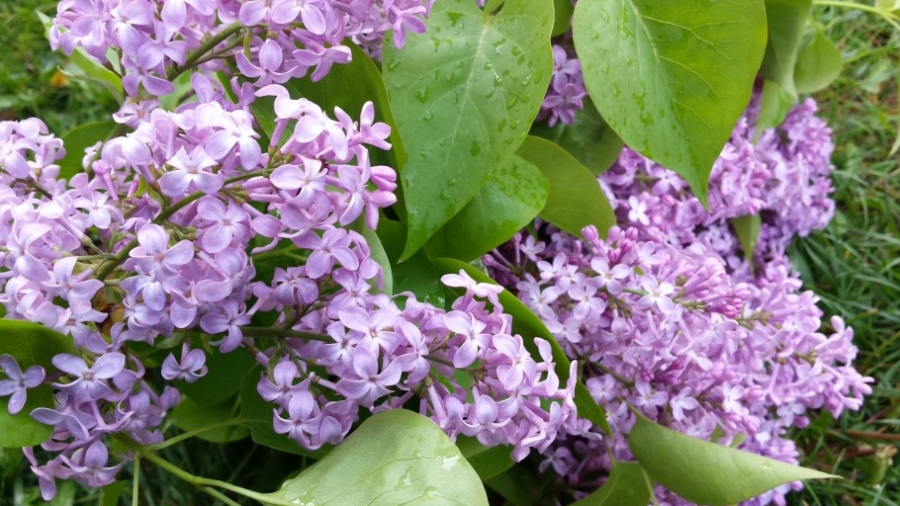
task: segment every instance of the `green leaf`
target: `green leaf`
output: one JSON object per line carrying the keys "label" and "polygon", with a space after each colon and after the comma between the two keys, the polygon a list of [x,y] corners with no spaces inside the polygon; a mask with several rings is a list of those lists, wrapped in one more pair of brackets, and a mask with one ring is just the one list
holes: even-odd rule
{"label": "green leaf", "polygon": [[[81,48],[76,48],[69,57],[70,61],[81,71],[76,74],[63,71],[63,74],[70,78],[83,80],[96,83],[107,89],[118,102],[122,104],[124,97],[124,93],[120,77],[114,72],[105,67],[99,62],[91,57]],[[51,18],[38,11],[36,13],[44,27],[45,33],[49,39],[49,33],[53,23]]]}
{"label": "green leaf", "polygon": [[754,142],[758,141],[763,132],[768,129],[781,125],[796,102],[796,95],[793,95],[775,81],[764,80],[760,109],[754,133]]}
{"label": "green leaf", "polygon": [[573,26],[574,41],[590,96],[602,116],[631,148],[685,177],[697,197],[705,204],[709,177],[713,165],[749,101],[754,80],[763,56],[766,28],[763,0],[702,1],[696,0],[580,0],[576,5]]}
{"label": "green leaf", "polygon": [[746,259],[752,264],[761,227],[761,217],[758,215],[747,215],[734,218],[730,220],[732,226],[739,240]]}
{"label": "green leaf", "polygon": [[505,472],[484,481],[485,485],[508,501],[512,506],[532,506],[540,499],[541,495],[538,486],[538,477],[533,474],[532,471],[524,466],[513,466]]}
{"label": "green leaf", "polygon": [[[52,433],[53,427],[42,424],[30,417],[29,413],[33,410],[40,407],[53,408],[54,404],[51,388],[45,384],[36,388],[28,390],[26,402],[21,412],[16,415],[10,415],[7,408],[9,398],[4,398],[0,403],[0,448],[16,448],[39,445],[47,440]],[[24,370],[24,365],[20,364]]]}
{"label": "green leaf", "polygon": [[[22,370],[37,364],[49,372],[52,368],[51,360],[54,356],[61,353],[78,354],[71,338],[36,323],[10,319],[0,319],[0,355],[9,355],[16,360]],[[13,448],[38,445],[46,440],[52,432],[52,427],[46,426],[31,418],[29,414],[35,407],[54,407],[51,388],[45,384],[27,392],[27,401],[21,412],[14,416],[8,413],[8,398],[0,398],[0,448]],[[0,379],[5,376],[0,370]]]}
{"label": "green leaf", "polygon": [[624,146],[623,142],[602,118],[590,101],[586,99],[582,110],[576,112],[574,122],[571,126],[560,122],[553,127],[549,127],[545,122],[538,122],[533,125],[530,133],[553,141],[577,159],[595,175],[599,175],[609,169],[618,158]]}
{"label": "green leaf", "polygon": [[85,150],[98,142],[106,140],[107,136],[119,125],[113,121],[101,121],[79,125],[63,135],[62,139],[66,152],[65,156],[58,162],[60,169],[60,178],[69,179],[84,170],[82,161],[85,155]]}
{"label": "green leaf", "polygon": [[843,66],[843,61],[841,53],[832,40],[825,35],[821,30],[817,29],[814,35],[805,41],[799,53],[794,71],[794,79],[798,93],[812,93],[820,90],[831,84],[841,73]]}
{"label": "green leaf", "polygon": [[327,456],[297,476],[286,481],[278,491],[264,495],[272,499],[300,504],[326,504],[330,506],[394,506],[402,504],[429,505],[488,505],[486,494],[476,473],[453,443],[431,420],[411,411],[399,409],[380,412],[370,417]]}
{"label": "green leaf", "polygon": [[537,216],[547,201],[550,191],[547,179],[535,165],[514,154],[494,171],[488,181],[465,207],[436,233],[425,248],[432,257],[450,257],[468,261],[475,259],[507,241]]}
{"label": "green leaf", "polygon": [[796,96],[796,92],[793,75],[804,27],[809,16],[813,0],[765,0],[768,37],[765,54],[761,70],[763,77],[778,84],[791,95]]}
{"label": "green leaf", "polygon": [[[223,354],[215,348],[211,350],[204,350],[206,357],[207,374],[193,383],[181,381],[175,382],[179,390],[192,400],[201,405],[217,405],[230,398],[240,390],[245,375],[256,365],[256,361],[246,352],[242,349]],[[199,339],[194,345],[200,345]]]}
{"label": "green leaf", "polygon": [[408,258],[469,202],[489,179],[492,171],[516,151],[538,112],[552,74],[552,54],[549,40],[554,18],[552,0],[507,0],[497,16],[482,12],[472,0],[442,0],[435,3],[428,20],[426,33],[409,37],[402,50],[397,50],[389,40],[385,40],[383,62],[384,75],[396,122],[405,146],[415,149],[400,172],[410,230],[402,259]]}
{"label": "green leaf", "polygon": [[117,481],[105,486],[100,489],[100,495],[98,501],[98,506],[117,506],[128,482],[124,481]]}
{"label": "green leaf", "polygon": [[517,152],[520,156],[536,165],[548,179],[550,184],[550,196],[540,215],[543,219],[580,238],[582,229],[589,225],[595,226],[603,238],[609,229],[616,224],[615,214],[599,184],[595,176],[577,160],[555,143],[539,137],[529,136]]}
{"label": "green leaf", "polygon": [[609,477],[603,486],[588,496],[570,505],[571,506],[646,506],[650,501],[652,491],[649,486],[642,467],[638,462],[623,462],[613,459],[611,471]]}
{"label": "green leaf", "polygon": [[[235,398],[231,398],[220,404],[212,405],[199,404],[187,397],[183,397],[171,414],[175,425],[186,432],[203,430],[211,426],[236,419]],[[240,440],[250,436],[250,430],[246,427],[235,424],[230,426],[223,427],[201,432],[196,437],[203,440],[218,443],[225,443]]]}
{"label": "green leaf", "polygon": [[406,240],[406,227],[398,222],[381,218],[376,233],[381,240],[392,266],[394,293],[400,293],[406,291],[414,293],[418,300],[428,302],[438,307],[444,307],[446,295],[444,287],[440,280],[439,274],[424,250],[421,250],[402,263],[397,263],[402,253]]}
{"label": "green leaf", "polygon": [[332,447],[326,447],[313,451],[305,450],[285,435],[275,433],[273,427],[273,414],[275,406],[261,398],[256,388],[261,376],[259,366],[247,373],[243,378],[243,382],[239,394],[241,424],[250,430],[251,439],[257,444],[280,451],[293,454],[306,456],[311,458],[318,459],[329,453]]}
{"label": "green leaf", "polygon": [[[553,359],[556,364],[556,372],[563,384],[569,379],[570,361],[555,337],[538,317],[523,303],[508,290],[504,289],[499,295],[499,299],[504,311],[513,317],[512,331],[523,336],[523,341],[526,348],[534,357],[538,356],[538,350],[532,338],[539,337],[548,341],[551,345]],[[582,382],[579,379],[576,383],[575,401],[579,416],[589,420],[609,434],[611,430],[607,420],[605,411],[594,400]],[[468,275],[478,282],[501,285],[471,265],[455,259],[440,258],[433,261],[438,270],[443,274],[456,274],[463,269]]]}
{"label": "green leaf", "polygon": [[837,478],[836,476],[792,465],[776,460],[694,438],[659,425],[638,414],[637,420],[628,438],[631,451],[652,479],[683,498],[695,503],[717,506],[735,504],[763,493],[782,484],[805,479]]}
{"label": "green leaf", "polygon": [[462,454],[475,470],[482,481],[485,481],[502,473],[512,467],[514,463],[511,458],[511,448],[507,446],[501,446],[487,447],[483,445],[475,438],[463,436],[458,436],[456,444]]}
{"label": "green leaf", "polygon": [[556,37],[565,33],[571,28],[571,21],[574,10],[574,5],[571,0],[554,0],[554,22],[551,36]]}
{"label": "green leaf", "polygon": [[[393,279],[392,264],[384,247],[380,238],[375,231],[367,227],[364,221],[366,217],[362,216],[350,227],[354,230],[359,233],[365,238],[370,250],[370,257],[382,267],[384,285],[379,291],[388,295],[393,295]],[[384,221],[384,217],[378,221]]]}
{"label": "green leaf", "polygon": [[890,13],[897,10],[900,10],[900,0],[875,0],[875,6],[876,8],[885,12]]}

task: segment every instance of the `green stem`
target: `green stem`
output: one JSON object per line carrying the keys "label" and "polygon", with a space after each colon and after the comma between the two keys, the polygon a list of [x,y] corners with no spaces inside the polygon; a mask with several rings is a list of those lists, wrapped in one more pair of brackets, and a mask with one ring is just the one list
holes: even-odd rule
{"label": "green stem", "polygon": [[132,505],[138,505],[139,496],[140,470],[140,462],[141,458],[140,454],[136,454],[134,460],[134,477],[132,493]]}
{"label": "green stem", "polygon": [[208,487],[200,487],[200,490],[224,503],[229,506],[240,506],[240,504],[232,500],[222,493],[215,489]]}
{"label": "green stem", "polygon": [[894,29],[900,32],[900,24],[898,24],[892,16],[880,9],[867,5],[853,2],[837,0],[814,0],[812,5],[821,6],[828,6],[841,8],[854,9],[878,15],[891,24]]}
{"label": "green stem", "polygon": [[232,426],[241,425],[249,421],[245,419],[237,418],[239,419],[232,419],[217,423],[198,429],[180,434],[157,444],[148,447],[155,451],[163,449],[191,438],[203,433]]}
{"label": "green stem", "polygon": [[122,441],[144,459],[150,462],[180,479],[189,483],[203,490],[212,487],[227,490],[262,503],[278,506],[295,506],[297,504],[271,497],[266,494],[257,492],[225,482],[219,480],[211,479],[191,474],[157,455],[147,448],[132,441],[126,441]]}
{"label": "green stem", "polygon": [[234,22],[217,34],[206,41],[194,51],[190,53],[186,60],[184,65],[167,73],[167,80],[171,81],[190,69],[208,52],[213,49],[219,44],[231,36],[241,31],[243,27],[240,22]]}

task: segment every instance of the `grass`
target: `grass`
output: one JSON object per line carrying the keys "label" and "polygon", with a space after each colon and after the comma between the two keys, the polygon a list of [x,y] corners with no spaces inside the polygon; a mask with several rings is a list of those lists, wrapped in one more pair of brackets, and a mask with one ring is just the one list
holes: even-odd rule
{"label": "grass", "polygon": [[822,114],[834,130],[835,152],[833,157],[836,217],[827,229],[795,242],[789,253],[807,288],[814,290],[826,315],[840,315],[855,329],[855,343],[860,351],[855,365],[863,373],[876,378],[875,391],[859,413],[847,413],[837,423],[824,416],[796,436],[808,456],[805,464],[836,472],[846,477],[843,481],[810,483],[804,492],[793,497],[795,504],[900,505],[900,472],[890,461],[900,442],[896,436],[900,414],[900,272],[900,158],[890,152],[898,136],[898,64],[900,60],[900,34],[894,32],[887,22],[856,10],[818,9],[815,16],[846,57],[844,72],[832,86],[816,95]]}
{"label": "grass", "polygon": [[[856,364],[861,371],[876,378],[875,391],[859,413],[848,413],[836,422],[825,414],[795,436],[806,457],[805,465],[840,473],[846,480],[810,483],[803,492],[790,496],[792,504],[824,505],[839,504],[874,506],[900,505],[900,470],[892,465],[900,419],[900,188],[900,157],[891,154],[900,124],[898,94],[900,59],[900,34],[893,32],[889,24],[868,14],[840,9],[818,9],[815,17],[845,55],[845,72],[830,88],[815,95],[821,112],[834,130],[834,196],[839,209],[829,228],[796,242],[789,252],[807,287],[817,292],[825,316],[841,315],[855,330],[859,355]],[[87,84],[68,80],[57,69],[68,64],[63,56],[49,51],[35,10],[52,15],[54,0],[0,0],[0,26],[13,28],[0,31],[0,120],[36,116],[43,118],[54,133],[60,135],[75,125],[103,118],[116,107],[106,94]],[[258,490],[273,489],[285,471],[300,468],[297,460],[279,461],[274,455],[245,441],[222,445],[193,441],[167,449],[163,456],[191,473],[232,481]],[[214,500],[152,466],[142,466],[140,504],[155,506],[214,504]],[[30,471],[18,450],[0,450],[0,504],[41,504]],[[62,486],[56,505],[95,504],[99,494],[72,484]],[[128,465],[119,478],[130,482],[134,469]]]}

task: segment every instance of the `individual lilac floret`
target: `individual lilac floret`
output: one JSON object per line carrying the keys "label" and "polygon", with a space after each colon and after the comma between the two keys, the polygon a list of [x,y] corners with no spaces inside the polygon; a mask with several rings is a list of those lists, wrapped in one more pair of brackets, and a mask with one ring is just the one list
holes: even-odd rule
{"label": "individual lilac floret", "polygon": [[7,407],[7,409],[10,415],[15,415],[22,411],[27,399],[27,389],[31,388],[35,388],[43,383],[45,376],[45,371],[41,366],[35,365],[27,368],[23,374],[17,362],[10,355],[2,355],[0,358],[0,368],[8,378],[0,380],[0,397],[10,396]]}
{"label": "individual lilac floret", "polygon": [[177,379],[183,380],[189,383],[193,383],[204,376],[207,372],[206,361],[206,356],[202,349],[191,349],[189,344],[185,342],[182,347],[181,359],[180,363],[176,360],[173,354],[169,354],[162,364],[161,371],[161,375],[167,380],[171,381]]}

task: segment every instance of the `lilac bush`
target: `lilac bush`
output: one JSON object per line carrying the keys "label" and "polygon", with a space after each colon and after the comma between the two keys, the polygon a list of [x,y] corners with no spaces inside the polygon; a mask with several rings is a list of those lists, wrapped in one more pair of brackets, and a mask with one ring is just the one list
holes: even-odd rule
{"label": "lilac bush", "polygon": [[[539,470],[556,472],[567,493],[582,497],[606,481],[614,461],[633,460],[627,437],[638,413],[677,431],[794,464],[800,456],[787,431],[808,425],[811,410],[857,410],[871,387],[853,367],[852,331],[837,317],[825,331],[814,295],[804,291],[784,252],[792,238],[826,226],[834,210],[829,182],[830,133],[808,99],[792,110],[776,130],[758,127],[759,92],[712,167],[707,195],[691,194],[688,180],[627,147],[588,191],[608,203],[618,225],[605,231],[589,224],[577,238],[550,220],[538,220],[482,259],[497,285],[473,276],[471,265],[439,273],[440,248],[431,242],[416,257],[430,284],[399,283],[404,266],[385,228],[400,227],[408,239],[420,214],[403,202],[417,191],[407,160],[428,155],[423,146],[398,146],[405,128],[398,103],[410,96],[431,108],[427,90],[392,90],[391,72],[420,34],[449,31],[465,16],[483,21],[482,12],[448,13],[426,0],[62,0],[50,30],[50,44],[111,74],[125,94],[111,132],[89,143],[74,171],[65,166],[66,147],[38,118],[0,122],[0,298],[7,321],[24,320],[55,331],[65,345],[40,364],[12,350],[0,354],[0,392],[10,416],[22,413],[50,429],[46,439],[22,446],[46,501],[56,496],[56,480],[73,480],[93,489],[111,484],[129,461],[175,442],[163,425],[225,354],[243,354],[255,364],[245,370],[258,398],[229,397],[230,408],[264,401],[266,435],[307,455],[342,443],[358,422],[383,411],[410,408],[431,419],[447,436],[472,438],[482,447],[506,446],[504,468],[539,453]],[[500,108],[531,102],[528,122],[504,120],[499,131],[521,129],[519,145],[535,117],[553,128],[573,124],[587,102],[586,75],[568,33],[537,55],[553,63],[543,75],[506,81],[539,92]],[[351,108],[327,105],[334,83],[299,94],[296,82],[327,83],[337,68],[376,70],[371,96],[348,90]],[[761,229],[755,251],[746,252],[732,229],[734,219],[758,215]],[[463,67],[468,58],[440,53],[442,39],[433,39],[436,83],[444,67]],[[747,503],[783,503],[789,483]],[[550,333],[517,326],[536,315]],[[52,393],[30,409],[25,405],[39,388]],[[685,502],[672,492],[657,487],[660,501]],[[385,82],[368,56],[385,60]],[[261,494],[217,483],[255,500]],[[474,157],[483,156],[478,142],[464,148]],[[477,79],[473,69],[465,80],[466,93]]]}

